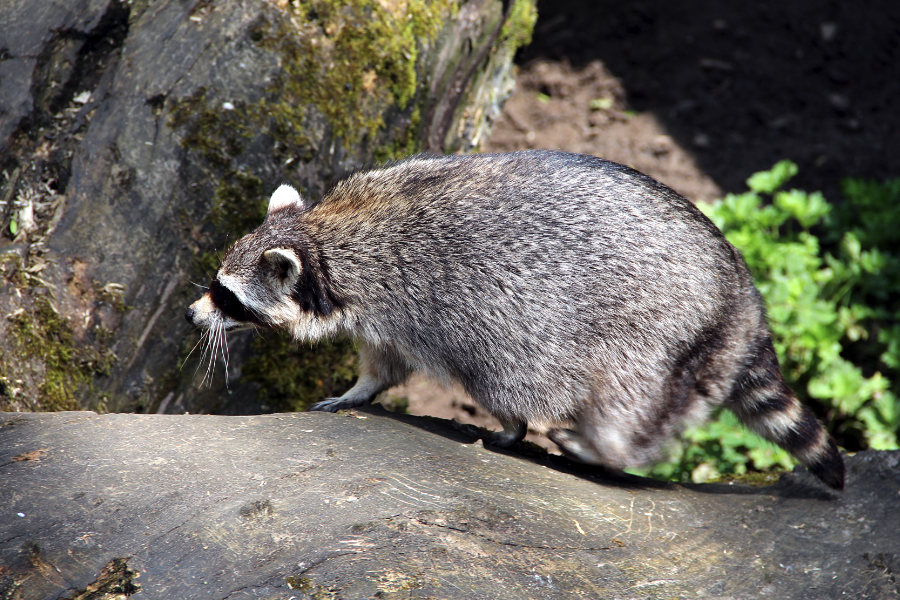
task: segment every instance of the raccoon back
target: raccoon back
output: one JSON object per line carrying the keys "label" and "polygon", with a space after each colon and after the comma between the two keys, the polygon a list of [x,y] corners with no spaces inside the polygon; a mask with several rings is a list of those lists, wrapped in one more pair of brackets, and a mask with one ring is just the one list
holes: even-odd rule
{"label": "raccoon back", "polygon": [[585,372],[645,373],[647,396],[657,395],[659,381],[651,375],[661,370],[671,354],[742,305],[755,314],[761,310],[747,289],[749,275],[722,234],[693,205],[664,186],[624,166],[591,157],[549,152],[529,152],[504,155],[414,158],[379,170],[353,173],[337,182],[304,217],[336,287],[358,308],[359,335],[374,343],[389,343],[436,376],[459,380],[471,391],[483,387],[487,396],[516,404],[516,409],[553,418],[570,417],[594,382],[586,381]]}

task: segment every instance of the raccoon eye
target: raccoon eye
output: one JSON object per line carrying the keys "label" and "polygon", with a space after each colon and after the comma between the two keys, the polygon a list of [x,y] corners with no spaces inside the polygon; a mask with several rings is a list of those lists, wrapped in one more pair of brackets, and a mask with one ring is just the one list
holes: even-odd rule
{"label": "raccoon eye", "polygon": [[240,301],[233,292],[219,283],[218,280],[213,280],[209,287],[210,296],[214,304],[222,313],[236,321],[242,322],[255,321],[250,316],[246,308]]}

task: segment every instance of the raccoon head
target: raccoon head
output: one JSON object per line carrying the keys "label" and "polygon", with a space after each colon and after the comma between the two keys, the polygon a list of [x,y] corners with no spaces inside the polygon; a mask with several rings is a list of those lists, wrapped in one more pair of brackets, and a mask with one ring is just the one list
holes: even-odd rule
{"label": "raccoon head", "polygon": [[294,188],[284,185],[277,189],[270,199],[266,219],[259,228],[237,241],[227,252],[215,277],[205,294],[188,308],[185,314],[187,321],[203,330],[207,348],[215,354],[217,349],[225,349],[225,332],[253,328],[269,328],[284,330],[297,340],[314,340],[337,333],[345,319],[346,300],[331,280],[328,263],[319,246],[312,238],[305,218],[308,208]]}
{"label": "raccoon head", "polygon": [[186,310],[185,317],[188,322],[202,329],[230,331],[259,327],[274,328],[291,318],[285,314],[286,305],[304,270],[301,258],[296,248],[299,241],[294,233],[297,217],[306,207],[297,191],[289,185],[282,185],[271,195],[265,221],[261,227],[239,240],[229,249],[206,293]]}
{"label": "raccoon head", "polygon": [[306,253],[299,220],[306,207],[297,191],[286,185],[281,185],[270,198],[266,219],[262,226],[239,240],[229,249],[206,293],[186,310],[185,317],[189,323],[203,330],[203,334],[198,345],[203,345],[202,363],[207,351],[210,357],[204,380],[211,375],[214,362],[221,355],[227,369],[228,359],[226,332],[259,327],[266,328],[285,328],[297,336],[291,324],[303,315],[294,297],[306,271],[310,270],[309,260],[305,266],[301,255]]}

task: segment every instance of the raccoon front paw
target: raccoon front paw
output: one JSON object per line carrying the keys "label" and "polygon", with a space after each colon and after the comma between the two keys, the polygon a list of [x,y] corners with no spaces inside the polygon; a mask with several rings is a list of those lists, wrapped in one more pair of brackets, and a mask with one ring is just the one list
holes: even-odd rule
{"label": "raccoon front paw", "polygon": [[340,410],[353,408],[365,403],[361,403],[340,398],[328,398],[313,405],[308,408],[308,411],[319,411],[335,413]]}

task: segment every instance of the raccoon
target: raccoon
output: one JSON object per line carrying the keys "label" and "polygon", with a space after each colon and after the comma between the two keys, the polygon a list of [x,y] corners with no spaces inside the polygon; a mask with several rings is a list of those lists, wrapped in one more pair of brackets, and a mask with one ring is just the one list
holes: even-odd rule
{"label": "raccoon", "polygon": [[362,405],[417,371],[442,382],[457,382],[504,427],[485,441],[506,447],[523,438],[529,422],[550,427],[548,435],[571,459],[620,469],[658,461],[668,442],[715,407],[726,406],[752,431],[786,449],[829,487],[843,489],[845,465],[836,445],[809,409],[801,405],[781,375],[760,295],[740,254],[693,204],[664,185],[625,166],[590,156],[546,151],[461,156],[417,156],[376,169],[354,171],[336,180],[317,203],[305,203],[294,189],[284,184],[273,193],[263,225],[232,245],[207,292],[186,310],[186,320],[219,340],[226,331],[257,327],[285,331],[298,341],[349,335],[360,346],[359,380],[344,396],[320,401],[309,410],[332,412]]}

